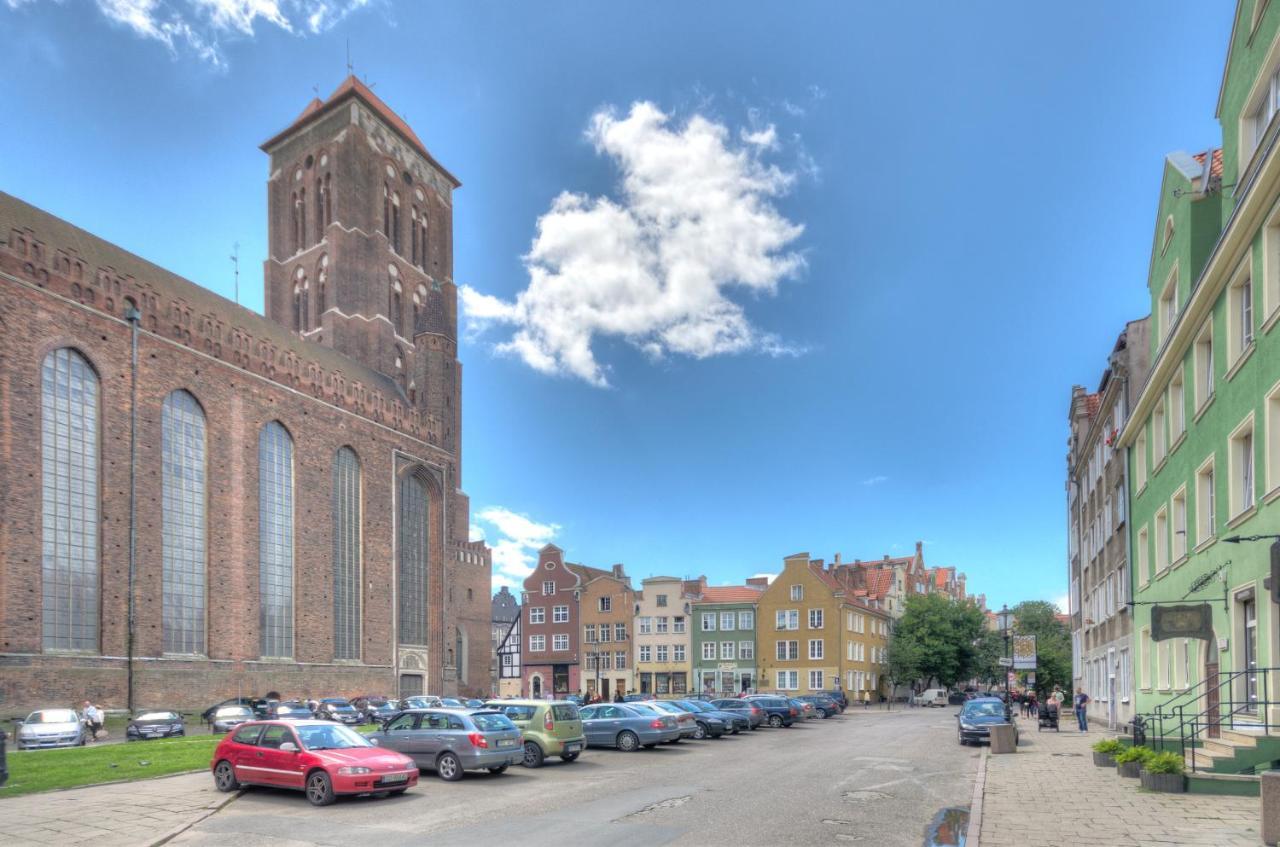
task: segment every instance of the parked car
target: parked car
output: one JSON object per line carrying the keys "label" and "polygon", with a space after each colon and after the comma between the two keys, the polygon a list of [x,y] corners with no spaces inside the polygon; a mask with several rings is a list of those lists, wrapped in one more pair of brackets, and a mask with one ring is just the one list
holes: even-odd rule
{"label": "parked car", "polygon": [[393,717],[401,711],[398,701],[393,699],[376,695],[363,695],[350,699],[351,703],[361,715],[363,723],[381,723]]}
{"label": "parked car", "polygon": [[838,704],[825,695],[804,695],[796,698],[794,698],[812,706],[817,713],[818,717],[825,719],[835,714],[838,714],[840,710]]}
{"label": "parked car", "polygon": [[579,694],[567,694],[563,699],[577,706],[581,706],[583,699]]}
{"label": "parked car", "polygon": [[407,698],[403,698],[399,706],[403,709],[417,709],[436,708],[441,705],[441,698],[434,695],[416,695]]}
{"label": "parked car", "polygon": [[165,710],[143,710],[131,719],[126,728],[126,741],[185,736],[185,723],[182,716],[177,712]]}
{"label": "parked car", "polygon": [[255,698],[247,697],[237,697],[224,700],[209,707],[202,712],[200,716],[202,722],[211,724],[214,719],[214,715],[221,709],[225,707],[236,706],[242,706],[252,710],[259,701]]}
{"label": "parked car", "polygon": [[722,711],[705,702],[693,700],[677,700],[672,702],[695,714],[695,718],[701,720],[705,717],[720,720],[725,724],[725,732],[735,735],[742,731],[750,729],[750,721],[744,714]]}
{"label": "parked car", "polygon": [[485,702],[485,707],[502,713],[514,723],[524,736],[522,765],[534,768],[541,766],[546,756],[558,756],[565,762],[574,762],[587,745],[576,705],[566,701],[530,700],[513,699]]}
{"label": "parked car", "polygon": [[848,708],[848,698],[846,693],[841,689],[836,689],[824,692],[824,695],[829,697],[838,704],[841,712]]}
{"label": "parked car", "polygon": [[504,772],[508,766],[522,761],[524,756],[522,735],[513,722],[496,710],[476,711],[440,708],[402,712],[370,737],[378,745],[401,752],[411,757],[420,768],[433,770],[443,779],[449,781],[460,780],[466,770],[486,769],[495,774]]}
{"label": "parked car", "polygon": [[632,703],[603,703],[582,708],[579,712],[588,746],[612,747],[625,752],[633,752],[641,747],[652,748],[658,744],[678,740],[681,732],[675,717],[652,708],[648,704]]}
{"label": "parked car", "polygon": [[271,708],[269,719],[294,721],[303,720],[311,720],[316,717],[305,704],[297,701],[276,702]]}
{"label": "parked car", "polygon": [[712,714],[715,710],[709,709],[705,712],[694,706],[684,701],[674,700],[662,701],[663,702],[681,711],[691,714],[695,722],[695,732],[693,738],[699,740],[707,738],[718,738],[733,729],[733,718],[725,718]]}
{"label": "parked car", "polygon": [[352,726],[364,723],[363,714],[344,698],[325,698],[320,701],[315,714],[316,718],[329,720]]}
{"label": "parked car", "polygon": [[804,720],[818,719],[819,717],[813,704],[796,698],[788,697],[787,701],[800,711],[799,717]]}
{"label": "parked car", "polygon": [[87,731],[78,713],[74,709],[55,708],[33,711],[18,726],[16,732],[17,749],[22,750],[78,746],[83,746],[87,739]]}
{"label": "parked car", "polygon": [[991,697],[979,697],[966,702],[957,715],[959,743],[963,745],[989,740],[990,730],[993,725],[1013,723],[1015,746],[1017,742],[1018,734],[1016,721],[1006,715],[1005,703],[999,698]]}
{"label": "parked car", "polygon": [[214,733],[225,733],[244,723],[255,719],[253,711],[248,705],[225,705],[213,712],[209,722]]}
{"label": "parked car", "polygon": [[301,720],[296,721],[256,721],[244,724],[222,739],[215,751],[210,765],[217,790],[224,792],[237,791],[244,783],[303,790],[313,806],[330,805],[339,794],[373,794],[380,796],[399,794],[417,784],[419,773],[414,760],[400,753],[380,748],[349,727],[326,721]]}
{"label": "parked car", "polygon": [[692,713],[667,701],[659,700],[645,702],[650,707],[674,716],[681,731],[680,739],[675,742],[685,738],[705,737],[706,733],[697,723]]}
{"label": "parked car", "polygon": [[749,721],[750,729],[754,730],[766,722],[767,717],[763,709],[758,705],[746,700],[738,698],[723,698],[710,701],[710,705],[723,711],[744,715]]}
{"label": "parked car", "polygon": [[792,726],[794,722],[800,718],[800,711],[785,698],[771,695],[748,695],[745,699],[749,702],[757,705],[764,710],[768,726],[775,728]]}
{"label": "parked car", "polygon": [[947,690],[943,688],[931,688],[918,695],[915,701],[917,705],[924,706],[936,706],[945,707],[948,703],[948,699]]}
{"label": "parked car", "polygon": [[638,702],[655,700],[656,696],[651,693],[633,693],[624,696],[624,702]]}

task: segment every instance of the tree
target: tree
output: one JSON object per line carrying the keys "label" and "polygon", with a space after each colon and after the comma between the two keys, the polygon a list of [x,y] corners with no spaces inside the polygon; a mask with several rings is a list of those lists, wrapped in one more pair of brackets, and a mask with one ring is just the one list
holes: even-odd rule
{"label": "tree", "polygon": [[997,632],[987,629],[979,636],[975,661],[972,675],[981,682],[991,685],[1004,680],[1006,669],[1000,665],[999,659],[1005,656],[1004,638]]}
{"label": "tree", "polygon": [[905,602],[903,615],[895,625],[889,648],[891,652],[896,648],[903,656],[904,670],[914,666],[917,678],[926,680],[931,684],[935,681],[949,688],[972,675],[977,661],[977,642],[985,629],[985,615],[970,601],[956,601],[942,594],[913,595]]}
{"label": "tree", "polygon": [[921,655],[918,643],[896,637],[891,637],[885,652],[883,669],[883,676],[890,684],[889,702],[892,703],[898,686],[912,683],[921,676]]}
{"label": "tree", "polygon": [[1035,635],[1037,652],[1036,689],[1040,692],[1051,691],[1053,687],[1060,686],[1070,694],[1072,679],[1072,662],[1070,632],[1066,625],[1057,618],[1057,609],[1053,604],[1043,601],[1025,601],[1012,609],[1015,619],[1014,635]]}

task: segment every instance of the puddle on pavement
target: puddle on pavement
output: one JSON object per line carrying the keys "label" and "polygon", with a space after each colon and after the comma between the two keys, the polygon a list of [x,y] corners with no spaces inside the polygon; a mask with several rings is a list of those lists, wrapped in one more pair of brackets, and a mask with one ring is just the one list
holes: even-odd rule
{"label": "puddle on pavement", "polygon": [[951,807],[942,809],[937,813],[925,833],[923,847],[965,847],[970,813],[968,807]]}
{"label": "puddle on pavement", "polygon": [[889,799],[893,796],[887,793],[873,790],[856,790],[843,793],[844,799],[855,802],[864,801]]}

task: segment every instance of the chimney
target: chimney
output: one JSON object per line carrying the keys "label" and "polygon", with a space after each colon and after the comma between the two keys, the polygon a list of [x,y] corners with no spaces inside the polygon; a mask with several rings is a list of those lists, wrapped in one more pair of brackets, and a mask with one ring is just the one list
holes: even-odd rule
{"label": "chimney", "polygon": [[767,587],[769,583],[767,577],[759,576],[761,577],[753,577],[746,579],[746,585],[750,586]]}
{"label": "chimney", "polygon": [[837,565],[841,564],[841,555],[838,551],[834,555],[834,560],[833,565]]}
{"label": "chimney", "polygon": [[916,553],[919,557],[922,553],[922,542],[917,540],[916,545]]}
{"label": "chimney", "polygon": [[885,554],[884,556],[884,560],[885,562],[889,561],[890,557],[888,554]]}
{"label": "chimney", "polygon": [[624,567],[622,563],[617,563],[612,566],[612,573],[615,578],[621,579],[625,578]]}

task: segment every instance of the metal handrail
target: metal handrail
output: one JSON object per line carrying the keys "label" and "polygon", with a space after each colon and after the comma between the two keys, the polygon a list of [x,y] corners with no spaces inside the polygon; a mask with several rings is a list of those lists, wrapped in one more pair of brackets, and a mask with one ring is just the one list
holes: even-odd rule
{"label": "metal handrail", "polygon": [[[1231,730],[1236,730],[1236,716],[1255,713],[1259,719],[1248,722],[1251,727],[1262,727],[1265,732],[1278,725],[1270,723],[1267,707],[1275,705],[1268,695],[1270,690],[1269,677],[1276,668],[1250,668],[1219,675],[1217,689],[1220,695],[1216,707],[1208,707],[1190,716],[1186,714],[1186,703],[1174,707],[1172,717],[1177,717],[1179,742],[1181,755],[1186,758],[1188,745],[1191,751],[1191,771],[1197,771],[1196,742],[1204,730],[1225,725]],[[1241,679],[1247,680],[1244,699],[1237,699],[1234,695],[1236,684]],[[1249,696],[1247,679],[1256,676],[1254,694]],[[1227,695],[1224,699],[1221,695],[1224,688]]]}

